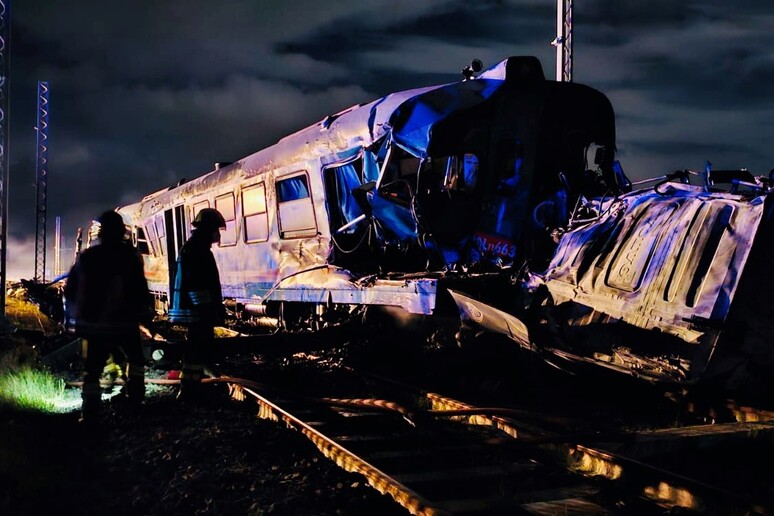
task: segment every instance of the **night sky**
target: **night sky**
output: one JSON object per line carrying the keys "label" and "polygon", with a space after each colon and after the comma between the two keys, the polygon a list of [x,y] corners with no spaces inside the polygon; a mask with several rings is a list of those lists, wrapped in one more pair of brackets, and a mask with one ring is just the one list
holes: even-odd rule
{"label": "night sky", "polygon": [[[214,161],[235,161],[346,107],[399,90],[459,80],[459,71],[475,57],[488,67],[510,55],[536,55],[542,62],[547,77],[554,78],[555,0],[354,0],[350,1],[242,0],[123,0],[12,0],[9,279],[34,276],[35,181],[35,139],[37,80],[50,82],[48,241],[53,242],[55,216],[61,216],[65,247],[72,247],[76,229],[107,209],[139,200],[143,195],[211,171]],[[701,170],[708,159],[715,168],[747,168],[755,174],[766,174],[774,165],[774,3],[770,0],[576,0],[574,17],[575,81],[593,86],[609,96],[616,111],[619,158],[631,179],[656,176],[679,169]],[[54,254],[50,245],[47,262],[51,271]]]}

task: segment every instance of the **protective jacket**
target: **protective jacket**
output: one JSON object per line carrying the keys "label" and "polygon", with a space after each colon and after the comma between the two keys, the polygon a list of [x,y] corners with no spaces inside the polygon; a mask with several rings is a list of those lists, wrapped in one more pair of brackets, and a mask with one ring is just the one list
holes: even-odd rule
{"label": "protective jacket", "polygon": [[184,324],[201,323],[215,325],[224,324],[224,310],[218,268],[210,248],[211,242],[207,233],[195,230],[189,240],[185,243],[178,256],[169,317],[171,322]]}
{"label": "protective jacket", "polygon": [[130,330],[136,331],[138,323],[152,320],[153,308],[152,300],[143,271],[143,262],[133,246],[123,242],[111,242],[97,245],[82,252],[70,272],[64,289],[66,318],[65,325],[68,331],[85,335],[121,335]]}

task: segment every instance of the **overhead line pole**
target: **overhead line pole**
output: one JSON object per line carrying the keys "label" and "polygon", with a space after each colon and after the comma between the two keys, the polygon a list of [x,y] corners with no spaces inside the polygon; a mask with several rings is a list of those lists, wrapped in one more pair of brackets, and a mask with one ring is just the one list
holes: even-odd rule
{"label": "overhead line pole", "polygon": [[557,34],[556,38],[552,43],[556,48],[556,81],[561,82],[572,82],[573,78],[573,31],[572,22],[573,0],[557,0]]}
{"label": "overhead line pole", "polygon": [[61,245],[62,241],[61,232],[61,217],[56,215],[55,220],[55,239],[54,248],[55,254],[53,272],[53,277],[56,278],[60,275],[61,271]]}
{"label": "overhead line pole", "polygon": [[48,157],[49,98],[49,83],[44,81],[38,81],[38,102],[37,106],[38,120],[36,128],[37,132],[37,138],[36,189],[37,193],[36,212],[36,220],[35,273],[34,278],[36,282],[45,282],[46,252],[47,193]]}
{"label": "overhead line pole", "polygon": [[10,61],[10,0],[0,0],[0,285],[1,289],[0,296],[0,327],[4,323],[6,311],[7,250],[9,184],[9,137],[10,133],[9,118],[9,107],[10,87],[9,83]]}

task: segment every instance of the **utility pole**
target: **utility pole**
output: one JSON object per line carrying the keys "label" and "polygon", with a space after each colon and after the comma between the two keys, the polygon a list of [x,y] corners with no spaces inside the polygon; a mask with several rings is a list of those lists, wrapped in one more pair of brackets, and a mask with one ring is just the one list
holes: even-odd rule
{"label": "utility pole", "polygon": [[61,245],[62,241],[61,230],[61,217],[56,215],[55,220],[55,248],[54,246],[55,254],[53,275],[56,279],[61,273]]}
{"label": "utility pole", "polygon": [[48,137],[49,115],[49,89],[48,82],[38,81],[37,126],[36,125],[37,134],[36,151],[37,155],[36,170],[36,225],[35,268],[34,281],[45,283],[46,249],[47,190],[48,160]]}
{"label": "utility pole", "polygon": [[9,161],[8,157],[10,128],[9,123],[9,105],[10,87],[9,83],[10,61],[10,0],[0,0],[0,291],[0,333],[4,324],[6,311],[7,247],[9,184]]}
{"label": "utility pole", "polygon": [[557,34],[556,38],[552,43],[556,48],[556,82],[572,82],[573,68],[573,39],[572,20],[573,0],[557,0]]}

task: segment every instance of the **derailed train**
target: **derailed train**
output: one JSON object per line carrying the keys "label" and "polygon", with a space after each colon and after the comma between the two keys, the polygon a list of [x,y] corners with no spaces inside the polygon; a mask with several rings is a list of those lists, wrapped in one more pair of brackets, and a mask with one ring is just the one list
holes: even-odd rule
{"label": "derailed train", "polygon": [[[733,188],[717,189],[706,173],[703,186],[685,184],[685,175],[665,178],[655,186],[634,192],[615,157],[615,124],[613,108],[605,95],[587,86],[546,80],[539,62],[533,57],[511,57],[477,76],[449,84],[400,92],[333,114],[263,150],[119,209],[145,262],[146,277],[164,312],[177,254],[188,236],[190,222],[202,207],[218,208],[228,223],[215,252],[227,305],[240,320],[275,324],[282,328],[318,327],[356,317],[363,309],[385,307],[422,317],[452,313],[462,319],[462,329],[478,327],[507,335],[520,345],[552,359],[595,363],[655,380],[686,382],[699,379],[721,338],[752,318],[738,310],[741,286],[751,291],[745,299],[767,298],[755,276],[765,271],[764,240],[770,233],[770,181],[741,172],[732,178]],[[738,342],[735,348],[771,362],[770,351]],[[747,325],[747,334],[766,335],[768,327]]]}

